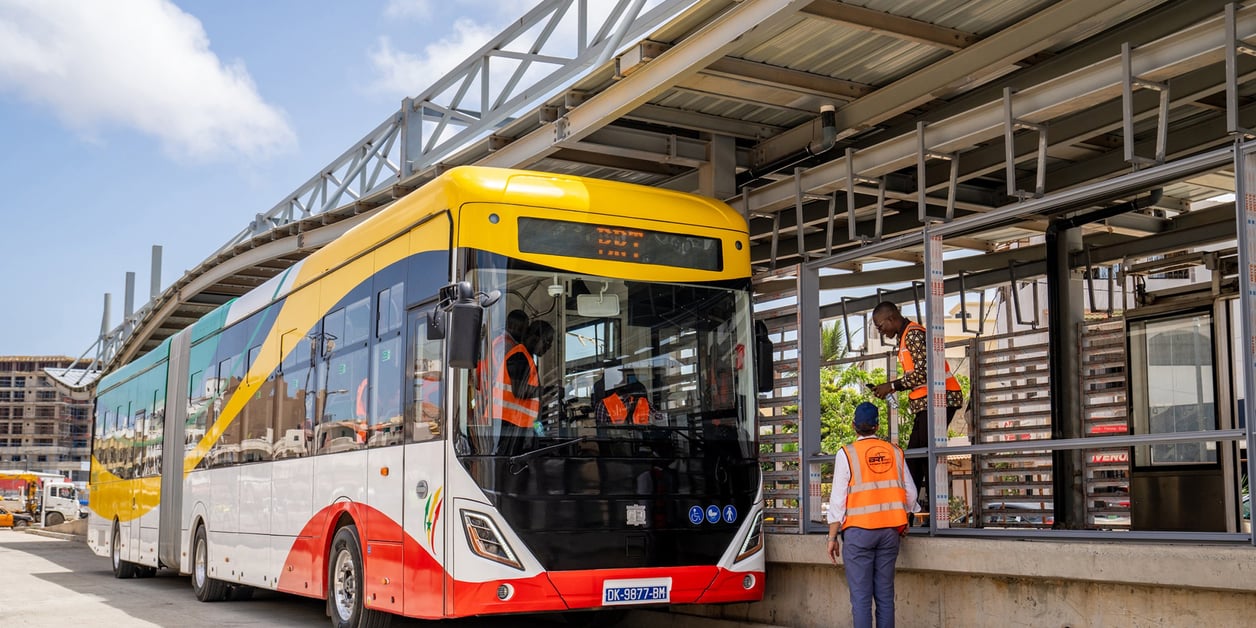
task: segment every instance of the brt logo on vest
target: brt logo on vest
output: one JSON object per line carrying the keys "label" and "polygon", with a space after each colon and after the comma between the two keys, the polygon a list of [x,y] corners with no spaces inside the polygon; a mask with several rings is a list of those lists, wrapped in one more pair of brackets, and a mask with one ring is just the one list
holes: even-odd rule
{"label": "brt logo on vest", "polygon": [[891,451],[885,446],[874,446],[868,450],[865,461],[871,470],[877,473],[883,473],[887,471],[893,463],[893,457]]}

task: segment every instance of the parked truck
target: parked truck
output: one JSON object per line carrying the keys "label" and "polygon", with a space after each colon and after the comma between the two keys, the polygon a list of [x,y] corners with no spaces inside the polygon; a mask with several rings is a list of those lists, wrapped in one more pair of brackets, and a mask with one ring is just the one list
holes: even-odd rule
{"label": "parked truck", "polygon": [[86,516],[86,511],[81,507],[77,487],[60,475],[20,471],[0,471],[0,489],[7,501],[16,502],[14,510],[32,515],[38,521],[49,527]]}

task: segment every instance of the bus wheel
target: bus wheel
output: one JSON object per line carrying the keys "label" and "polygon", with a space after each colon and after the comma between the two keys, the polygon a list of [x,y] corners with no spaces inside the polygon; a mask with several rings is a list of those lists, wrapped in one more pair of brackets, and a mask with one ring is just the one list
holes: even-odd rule
{"label": "bus wheel", "polygon": [[135,576],[135,564],[121,559],[121,536],[119,526],[115,524],[113,530],[110,553],[113,571],[115,578],[122,579],[127,579]]}
{"label": "bus wheel", "polygon": [[333,628],[386,628],[391,620],[391,614],[364,608],[363,574],[364,565],[356,527],[349,525],[338,530],[332,541],[328,577],[328,603]]}
{"label": "bus wheel", "polygon": [[46,525],[51,526],[59,525],[64,523],[65,519],[63,515],[59,512],[52,512],[47,514],[46,521]]}
{"label": "bus wheel", "polygon": [[192,582],[196,598],[203,602],[209,602],[220,601],[226,598],[228,591],[228,585],[223,582],[209,577],[207,540],[204,525],[199,525],[196,531],[193,544]]}

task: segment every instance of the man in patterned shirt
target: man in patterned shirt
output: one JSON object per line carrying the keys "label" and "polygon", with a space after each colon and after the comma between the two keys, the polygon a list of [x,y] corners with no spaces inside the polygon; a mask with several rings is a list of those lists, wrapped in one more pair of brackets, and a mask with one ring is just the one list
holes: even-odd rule
{"label": "man in patterned shirt", "polygon": [[[903,317],[897,305],[889,301],[879,303],[873,310],[872,323],[879,333],[885,338],[899,338],[899,361],[903,371],[903,377],[877,385],[873,390],[873,395],[883,399],[899,391],[909,391],[909,406],[914,418],[907,449],[926,447],[928,442],[928,379],[926,333],[924,326]],[[949,364],[945,364],[946,372],[946,400],[948,424],[964,403],[963,394],[958,382],[951,373]],[[926,492],[929,476],[926,457],[907,459],[908,469],[920,488],[919,493],[922,499]]]}

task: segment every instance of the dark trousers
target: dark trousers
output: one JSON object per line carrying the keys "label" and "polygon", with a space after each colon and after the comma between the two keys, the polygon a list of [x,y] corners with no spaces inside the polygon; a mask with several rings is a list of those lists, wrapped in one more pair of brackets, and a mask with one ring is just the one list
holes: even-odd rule
{"label": "dark trousers", "polygon": [[[929,485],[928,457],[907,458],[906,465],[918,489],[918,499],[924,499],[925,488]],[[928,408],[914,414],[913,426],[908,443],[907,449],[928,447]],[[947,423],[949,424],[959,409],[955,407],[947,407]]]}
{"label": "dark trousers", "polygon": [[894,588],[895,566],[900,547],[901,537],[895,528],[865,529],[852,527],[843,531],[842,553],[852,608],[853,624],[855,628],[873,628],[872,604],[875,598],[876,628],[894,628]]}

